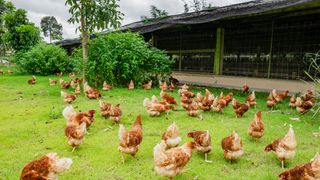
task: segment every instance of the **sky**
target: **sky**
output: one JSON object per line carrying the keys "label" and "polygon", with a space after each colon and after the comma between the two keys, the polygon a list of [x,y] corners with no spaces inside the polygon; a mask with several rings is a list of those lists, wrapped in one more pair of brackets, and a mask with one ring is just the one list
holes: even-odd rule
{"label": "sky", "polygon": [[[74,38],[79,36],[75,31],[77,24],[69,24],[67,21],[70,16],[68,12],[68,7],[65,6],[65,0],[11,0],[17,8],[21,8],[28,11],[28,17],[30,21],[35,23],[39,28],[41,19],[45,16],[55,16],[58,22],[62,24],[63,28],[63,38],[65,39]],[[180,0],[120,0],[119,3],[121,12],[124,13],[124,18],[121,25],[123,25],[134,22],[139,21],[142,15],[149,15],[150,6],[154,5],[160,9],[164,9],[171,15],[183,13],[184,9],[183,6],[183,2]],[[212,3],[214,7],[215,6],[224,6],[239,3],[250,1],[251,0],[207,0],[208,3]],[[45,40],[49,40],[46,37]]]}

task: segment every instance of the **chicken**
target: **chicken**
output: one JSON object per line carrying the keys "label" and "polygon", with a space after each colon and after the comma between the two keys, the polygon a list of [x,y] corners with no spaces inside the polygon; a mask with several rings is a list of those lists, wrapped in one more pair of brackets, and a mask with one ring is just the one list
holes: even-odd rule
{"label": "chicken", "polygon": [[190,116],[198,116],[199,112],[198,109],[199,111],[199,107],[197,103],[193,100],[192,99],[192,103],[186,105],[187,114]]}
{"label": "chicken", "polygon": [[89,99],[97,99],[101,97],[101,96],[100,92],[96,89],[89,86],[87,82],[85,82],[84,85],[84,91],[86,95]]}
{"label": "chicken", "polygon": [[242,92],[245,93],[249,93],[249,85],[248,87],[247,83],[245,83],[242,88]]}
{"label": "chicken", "polygon": [[236,115],[236,117],[242,117],[246,111],[247,112],[249,110],[250,106],[249,102],[245,103],[247,104],[242,104],[236,101],[236,99],[233,99],[232,102],[233,108]]}
{"label": "chicken", "polygon": [[133,90],[134,88],[134,84],[132,79],[128,85],[128,89],[130,90]]}
{"label": "chicken", "polygon": [[3,75],[4,73],[4,72],[1,68],[0,70],[0,75]]}
{"label": "chicken", "polygon": [[161,89],[160,95],[164,101],[170,104],[171,104],[177,105],[177,101],[173,98],[175,97],[173,97],[167,93],[162,90]]}
{"label": "chicken", "polygon": [[115,123],[119,123],[121,119],[122,113],[122,111],[120,107],[120,104],[117,104],[117,105],[113,107],[114,106],[111,106],[110,117],[111,120]]}
{"label": "chicken", "polygon": [[250,125],[249,130],[248,128],[248,133],[251,137],[259,139],[264,135],[264,124],[262,120],[262,115],[261,111],[260,111],[256,113],[254,118]]}
{"label": "chicken", "polygon": [[220,101],[218,97],[215,97],[214,102],[213,100],[212,106],[211,106],[214,112],[218,112],[218,113],[222,112],[223,109],[226,105],[226,101],[224,99],[220,99]]}
{"label": "chicken", "polygon": [[187,110],[188,110],[189,106],[193,101],[192,99],[188,97],[183,94],[181,97],[181,106]]}
{"label": "chicken", "polygon": [[288,90],[287,90],[282,93],[278,94],[274,88],[272,91],[272,94],[274,98],[276,101],[277,102],[282,102],[285,97],[287,97],[287,96],[289,92]]}
{"label": "chicken", "polygon": [[75,94],[77,95],[81,94],[81,89],[79,83],[75,89]]}
{"label": "chicken", "polygon": [[188,133],[187,136],[194,139],[195,145],[195,149],[200,152],[205,154],[205,162],[211,163],[213,161],[209,161],[207,155],[208,157],[208,154],[211,150],[212,149],[211,142],[211,137],[209,133],[209,131],[193,131]]}
{"label": "chicken", "polygon": [[63,89],[68,89],[70,87],[70,83],[61,79],[60,80],[60,87]]}
{"label": "chicken", "polygon": [[229,136],[223,139],[221,143],[222,148],[224,152],[224,157],[230,161],[235,160],[239,158],[243,155],[243,148],[242,141],[238,134],[234,131],[233,132],[230,136]]}
{"label": "chicken", "polygon": [[76,77],[75,76],[75,73],[69,73],[69,77],[72,78]]}
{"label": "chicken", "polygon": [[72,79],[70,85],[72,88],[76,88],[81,82],[79,78],[75,78],[73,81]]}
{"label": "chicken", "polygon": [[171,76],[170,75],[169,82],[171,84],[176,85],[180,82],[175,78],[174,78]]}
{"label": "chicken", "polygon": [[286,160],[290,160],[294,158],[297,144],[295,137],[294,131],[291,125],[290,125],[288,133],[286,134],[284,138],[275,140],[270,144],[265,147],[265,150],[266,152],[275,151],[276,154],[281,163],[282,168],[284,168],[285,159]]}
{"label": "chicken", "polygon": [[57,84],[57,80],[53,80],[49,78],[49,82],[50,86],[55,86]]}
{"label": "chicken", "polygon": [[182,85],[178,91],[178,94],[181,96],[183,92],[188,92],[189,86],[188,87],[185,83],[183,86]]}
{"label": "chicken", "polygon": [[270,93],[268,97],[267,96],[267,100],[266,104],[268,108],[274,109],[275,105],[276,105],[276,101],[273,96],[271,92]]}
{"label": "chicken", "polygon": [[250,95],[246,98],[246,102],[249,102],[250,106],[251,107],[255,107],[255,109],[257,104],[256,101],[255,91],[254,91],[250,94],[252,95]]}
{"label": "chicken", "polygon": [[192,154],[192,150],[196,147],[194,142],[188,142],[179,147],[172,148],[170,149],[166,149],[166,143],[162,140],[160,143],[155,146],[153,151],[155,168],[154,168],[156,172],[157,173],[162,176],[168,177],[170,179],[181,173],[191,158]]}
{"label": "chicken", "polygon": [[68,124],[74,122],[72,123],[77,123],[79,125],[83,123],[84,122],[86,123],[86,127],[89,128],[94,121],[94,114],[97,112],[94,110],[90,110],[85,112],[81,112],[77,113],[73,108],[71,105],[65,108],[62,113]]}
{"label": "chicken", "polygon": [[320,179],[320,155],[318,154],[316,154],[316,155],[310,162],[300,166],[296,166],[295,168],[285,171],[282,173],[278,175],[279,179],[284,180],[313,180]]}
{"label": "chicken", "polygon": [[310,101],[314,103],[315,103],[316,99],[316,98],[314,94],[311,90],[307,90],[307,92],[303,95],[302,99],[305,101]]}
{"label": "chicken", "polygon": [[[171,109],[174,109],[174,107],[170,104],[166,102],[163,102],[161,103],[157,101],[157,102],[152,101],[148,98],[145,98],[143,104],[145,108],[146,106],[148,114],[151,116],[158,116],[163,112],[165,112]],[[153,97],[152,99],[154,99]]]}
{"label": "chicken", "polygon": [[56,76],[62,77],[63,76],[63,72],[58,72],[60,73],[56,73]]}
{"label": "chicken", "polygon": [[189,91],[186,90],[186,91],[180,93],[180,96],[185,96],[189,98],[192,98],[196,96],[193,92]]}
{"label": "chicken", "polygon": [[177,126],[174,121],[162,135],[162,141],[163,139],[167,146],[167,149],[175,147],[177,147],[181,141],[181,137],[179,135],[179,131]]}
{"label": "chicken", "polygon": [[124,164],[124,158],[123,153],[130,154],[133,158],[137,152],[138,152],[140,143],[142,142],[143,136],[141,118],[141,114],[137,116],[137,117],[133,127],[132,130],[128,131],[125,129],[124,125],[120,124],[119,127],[119,131],[118,135],[119,139],[119,145],[118,149],[121,153],[122,161]]}
{"label": "chicken", "polygon": [[162,82],[163,81],[159,81],[159,87],[162,91],[166,91],[168,88],[166,81]]}
{"label": "chicken", "polygon": [[101,100],[99,101],[100,105],[101,115],[106,118],[109,118],[111,114],[112,104],[104,102]]}
{"label": "chicken", "polygon": [[72,159],[68,158],[61,158],[56,154],[58,153],[49,153],[37,160],[35,160],[29,163],[23,168],[22,173],[20,177],[20,180],[57,180],[58,178],[57,174],[69,169],[72,164]]}
{"label": "chicken", "polygon": [[61,91],[61,97],[65,98],[64,99],[64,102],[69,103],[69,104],[76,100],[77,96],[73,94],[70,94],[66,92]]}
{"label": "chicken", "polygon": [[11,70],[6,71],[9,73],[7,74],[13,74],[13,71]]}
{"label": "chicken", "polygon": [[104,92],[105,91],[108,91],[113,87],[105,81],[104,80],[103,87]]}
{"label": "chicken", "polygon": [[290,108],[295,108],[296,107],[295,102],[296,104],[296,98],[293,94],[290,98],[289,105]]}
{"label": "chicken", "polygon": [[83,144],[82,143],[84,138],[84,136],[86,132],[86,122],[82,122],[80,125],[76,122],[72,122],[68,124],[65,129],[65,136],[66,136],[68,140],[68,144],[73,147],[72,153],[79,145]]}
{"label": "chicken", "polygon": [[36,84],[36,77],[34,75],[31,77],[33,78],[27,81],[29,85],[33,85]]}
{"label": "chicken", "polygon": [[[207,88],[206,90],[206,94],[203,98],[198,92],[197,97],[197,99],[200,110],[201,108],[204,111],[210,111],[215,98],[213,94],[211,94],[211,93]],[[202,101],[199,101],[200,100]]]}
{"label": "chicken", "polygon": [[150,80],[150,81],[142,85],[145,90],[148,90],[152,88],[152,80]]}
{"label": "chicken", "polygon": [[226,105],[224,106],[228,106],[228,104],[232,101],[233,97],[232,99],[233,95],[233,94],[234,93],[230,92],[225,96],[224,97],[223,92],[221,92],[220,95],[220,99],[222,99],[226,101]]}
{"label": "chicken", "polygon": [[172,92],[173,92],[175,88],[175,86],[173,82],[170,82],[172,83],[168,86],[168,90]]}
{"label": "chicken", "polygon": [[309,111],[314,106],[314,102],[313,104],[312,100],[305,101],[301,99],[303,98],[297,97],[296,100],[295,104],[297,111],[301,113],[305,113]]}

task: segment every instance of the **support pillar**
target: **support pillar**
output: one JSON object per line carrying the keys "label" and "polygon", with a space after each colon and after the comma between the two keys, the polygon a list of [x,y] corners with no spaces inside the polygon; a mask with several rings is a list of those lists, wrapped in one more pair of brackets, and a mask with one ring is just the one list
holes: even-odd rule
{"label": "support pillar", "polygon": [[213,74],[218,75],[222,74],[222,67],[224,52],[224,29],[220,27],[218,27],[216,33],[216,46],[214,60]]}

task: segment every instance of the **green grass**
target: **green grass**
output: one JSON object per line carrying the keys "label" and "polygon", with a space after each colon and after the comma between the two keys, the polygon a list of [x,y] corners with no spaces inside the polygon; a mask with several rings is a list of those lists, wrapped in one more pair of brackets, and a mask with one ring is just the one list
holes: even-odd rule
{"label": "green grass", "polygon": [[[211,112],[202,113],[205,120],[200,121],[196,118],[188,117],[185,111],[179,106],[178,111],[171,112],[167,117],[165,113],[159,117],[149,117],[142,105],[143,99],[155,95],[159,96],[160,91],[157,87],[147,91],[140,89],[129,91],[123,88],[117,88],[107,92],[103,92],[103,96],[106,101],[114,103],[120,103],[123,111],[122,123],[131,128],[136,116],[142,112],[143,134],[143,140],[135,159],[126,156],[126,162],[122,166],[120,154],[117,149],[118,145],[118,125],[108,131],[102,131],[112,123],[101,117],[98,100],[90,100],[82,95],[72,104],[79,110],[86,110],[93,109],[97,110],[94,123],[89,129],[90,134],[86,136],[83,144],[72,154],[72,148],[68,145],[64,133],[65,121],[60,113],[66,105],[60,96],[60,86],[50,87],[48,81],[48,77],[37,77],[37,84],[33,86],[28,85],[27,81],[31,76],[13,74],[0,76],[0,179],[18,179],[22,169],[27,163],[50,152],[56,152],[61,156],[71,157],[74,162],[70,169],[59,175],[59,179],[140,179],[163,179],[153,171],[153,147],[161,140],[161,135],[174,120],[179,127],[183,143],[192,140],[186,137],[187,132],[193,130],[209,130],[212,137],[213,149],[208,158],[214,162],[211,164],[205,163],[202,155],[194,151],[192,158],[188,164],[185,172],[175,178],[178,179],[192,179],[196,177],[200,179],[277,179],[276,175],[283,171],[274,153],[264,153],[264,147],[273,140],[284,136],[287,132],[289,123],[293,125],[298,143],[296,157],[285,165],[289,168],[308,162],[320,148],[319,138],[313,136],[312,132],[318,132],[320,121],[312,118],[312,112],[300,117],[301,121],[299,122],[289,120],[290,117],[299,117],[298,113],[294,110],[287,108],[287,101],[277,106],[282,111],[270,113],[265,105],[266,94],[257,92],[257,109],[250,109],[243,118],[237,119],[231,107],[227,107],[222,114]],[[231,164],[223,158],[223,154],[220,144],[222,138],[230,135],[233,130],[237,130],[243,140],[245,155],[237,161]],[[252,140],[247,134],[248,125],[258,110],[263,110],[263,120],[266,126],[265,134],[263,138],[257,141]],[[235,97],[243,103],[246,96],[234,90]],[[210,89],[217,96],[222,89]],[[204,88],[193,88],[193,92],[204,91]],[[176,90],[171,94],[180,101]]]}

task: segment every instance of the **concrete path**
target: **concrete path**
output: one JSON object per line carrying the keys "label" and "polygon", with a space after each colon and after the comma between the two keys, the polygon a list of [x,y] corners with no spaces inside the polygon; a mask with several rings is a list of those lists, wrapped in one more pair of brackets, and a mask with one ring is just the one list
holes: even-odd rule
{"label": "concrete path", "polygon": [[242,89],[243,84],[247,83],[251,90],[259,91],[264,92],[270,92],[273,88],[279,91],[283,91],[288,90],[292,93],[297,93],[301,92],[302,93],[309,89],[314,90],[313,84],[297,80],[285,80],[273,79],[255,78],[247,77],[225,76],[218,76],[209,74],[189,73],[185,73],[175,72],[171,75],[180,81],[180,83],[185,83],[193,85],[207,86],[212,87],[220,87],[232,89]]}

